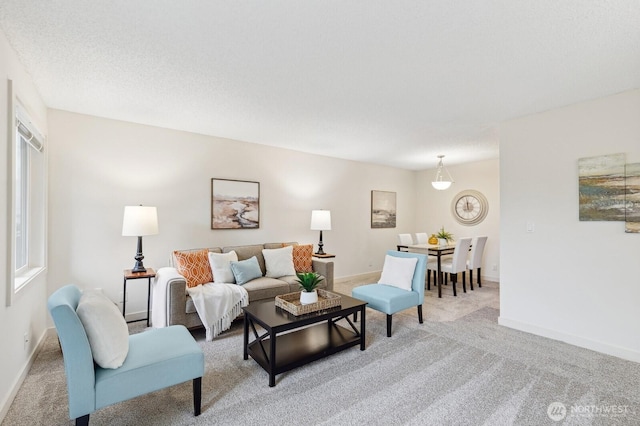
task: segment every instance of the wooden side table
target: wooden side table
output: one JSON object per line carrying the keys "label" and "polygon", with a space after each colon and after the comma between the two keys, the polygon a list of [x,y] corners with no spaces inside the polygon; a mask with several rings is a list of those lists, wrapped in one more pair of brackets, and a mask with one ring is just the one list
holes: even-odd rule
{"label": "wooden side table", "polygon": [[335,258],[335,255],[333,254],[315,254],[315,253],[311,256],[318,258]]}
{"label": "wooden side table", "polygon": [[147,314],[146,318],[137,320],[127,321],[129,323],[147,320],[147,327],[151,324],[149,323],[150,317],[150,297],[151,279],[156,276],[156,271],[152,268],[146,268],[146,272],[134,272],[130,269],[124,269],[123,292],[123,316],[126,319],[127,281],[131,280],[147,278],[148,280]]}

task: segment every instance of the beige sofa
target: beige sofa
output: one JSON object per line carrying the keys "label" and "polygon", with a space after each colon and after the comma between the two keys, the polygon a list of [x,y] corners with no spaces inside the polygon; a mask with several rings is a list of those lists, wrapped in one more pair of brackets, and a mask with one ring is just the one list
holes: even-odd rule
{"label": "beige sofa", "polygon": [[[242,286],[247,290],[249,297],[249,303],[259,300],[273,298],[278,295],[299,291],[299,285],[296,281],[297,276],[289,276],[277,278],[265,277],[266,269],[262,249],[282,248],[284,244],[296,244],[294,241],[285,243],[270,243],[251,245],[208,248],[210,252],[225,253],[235,251],[240,261],[256,256],[262,272],[263,276],[246,283]],[[170,273],[172,277],[168,281],[166,288],[167,325],[181,324],[189,328],[194,328],[203,326],[192,301],[186,291],[186,280],[176,272],[173,254],[170,256],[171,268],[162,268],[158,271],[160,275]],[[334,263],[330,261],[313,258],[313,271],[324,277],[318,288],[333,290],[334,272]],[[179,250],[182,251],[194,251],[203,249]]]}

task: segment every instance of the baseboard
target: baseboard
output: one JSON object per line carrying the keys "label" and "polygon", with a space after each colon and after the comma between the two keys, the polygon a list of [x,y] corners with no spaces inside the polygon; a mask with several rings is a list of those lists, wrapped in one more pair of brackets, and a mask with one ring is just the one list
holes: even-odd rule
{"label": "baseboard", "polygon": [[554,330],[545,328],[511,319],[500,316],[497,323],[503,326],[521,331],[564,342],[576,346],[635,362],[640,362],[640,352],[594,340],[588,339],[582,337],[564,333]]}
{"label": "baseboard", "polygon": [[55,329],[45,329],[39,339],[37,344],[29,355],[26,363],[15,380],[10,389],[10,391],[4,400],[0,403],[0,423],[1,425],[16,395],[23,383],[38,354],[41,350],[48,332]]}
{"label": "baseboard", "polygon": [[368,272],[344,277],[334,278],[334,284],[341,284],[356,280],[360,281],[371,280],[371,282],[377,282],[380,276],[381,271],[374,271],[372,272]]}

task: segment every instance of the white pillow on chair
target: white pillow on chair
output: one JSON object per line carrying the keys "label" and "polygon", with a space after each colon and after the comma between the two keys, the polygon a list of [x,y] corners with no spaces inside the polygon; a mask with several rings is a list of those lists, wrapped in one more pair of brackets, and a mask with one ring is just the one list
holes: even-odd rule
{"label": "white pillow on chair", "polygon": [[100,367],[114,369],[122,365],[127,356],[129,347],[129,334],[127,324],[121,313],[112,301],[99,291],[91,290],[85,290],[82,295],[76,309],[77,314],[83,325],[88,338],[94,360]]}
{"label": "white pillow on chair", "polygon": [[394,286],[404,290],[411,291],[412,289],[412,282],[418,258],[413,257],[409,258],[386,255],[382,273],[378,283]]}

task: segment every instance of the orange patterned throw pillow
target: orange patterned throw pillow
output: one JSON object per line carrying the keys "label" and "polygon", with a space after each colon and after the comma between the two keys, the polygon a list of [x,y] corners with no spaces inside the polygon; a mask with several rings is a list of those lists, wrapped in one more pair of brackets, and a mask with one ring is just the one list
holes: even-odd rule
{"label": "orange patterned throw pillow", "polygon": [[208,283],[213,281],[213,277],[208,258],[208,250],[206,249],[188,252],[174,251],[174,255],[176,262],[176,268],[179,273],[186,278],[187,285],[189,288]]}
{"label": "orange patterned throw pillow", "polygon": [[294,268],[296,272],[313,272],[312,265],[313,244],[307,245],[293,245],[293,256]]}

